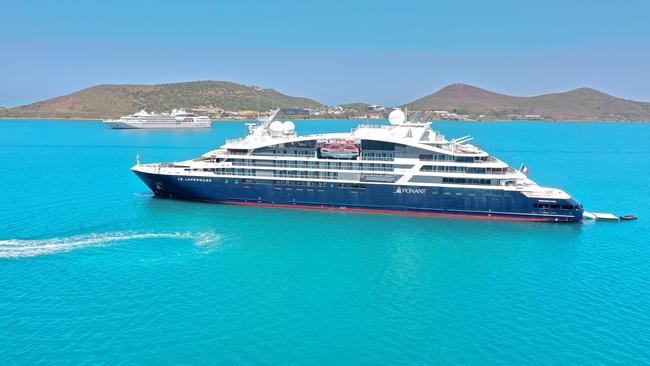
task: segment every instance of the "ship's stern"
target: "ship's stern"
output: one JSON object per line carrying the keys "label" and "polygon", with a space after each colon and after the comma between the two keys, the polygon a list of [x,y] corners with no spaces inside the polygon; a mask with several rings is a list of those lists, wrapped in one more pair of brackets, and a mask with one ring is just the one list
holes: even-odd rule
{"label": "ship's stern", "polygon": [[576,200],[576,199],[572,197],[564,201],[565,202],[564,207],[570,207],[569,212],[573,215],[574,221],[581,221],[584,216],[584,212],[585,212],[584,208],[581,203]]}
{"label": "ship's stern", "polygon": [[581,203],[564,191],[556,188],[549,188],[536,186],[532,189],[522,192],[527,198],[532,207],[532,213],[538,215],[551,218],[555,221],[575,222],[579,222],[583,220],[584,209]]}

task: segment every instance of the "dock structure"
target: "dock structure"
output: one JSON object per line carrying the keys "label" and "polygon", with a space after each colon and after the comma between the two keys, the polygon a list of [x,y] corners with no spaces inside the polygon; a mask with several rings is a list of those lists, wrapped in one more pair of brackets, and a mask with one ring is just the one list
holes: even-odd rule
{"label": "dock structure", "polygon": [[586,219],[587,218],[594,220],[617,221],[618,221],[619,217],[613,214],[609,213],[605,213],[589,212],[585,211],[583,215]]}

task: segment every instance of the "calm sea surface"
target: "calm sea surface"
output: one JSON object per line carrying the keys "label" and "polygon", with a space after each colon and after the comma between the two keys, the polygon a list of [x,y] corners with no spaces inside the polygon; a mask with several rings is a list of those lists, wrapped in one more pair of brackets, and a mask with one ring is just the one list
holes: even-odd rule
{"label": "calm sea surface", "polygon": [[[592,211],[638,214],[637,222],[556,224],[490,221],[231,206],[156,199],[130,170],[138,152],[145,163],[193,158],[246,131],[242,122],[216,123],[210,131],[118,131],[93,121],[0,121],[0,364],[6,364],[300,364],[320,364],[641,365],[650,364],[650,124],[558,123],[438,123],[434,126],[451,138],[471,134],[479,145],[517,168],[524,161],[537,183],[564,188]],[[353,121],[298,121],[298,133],[347,131],[357,123]]]}

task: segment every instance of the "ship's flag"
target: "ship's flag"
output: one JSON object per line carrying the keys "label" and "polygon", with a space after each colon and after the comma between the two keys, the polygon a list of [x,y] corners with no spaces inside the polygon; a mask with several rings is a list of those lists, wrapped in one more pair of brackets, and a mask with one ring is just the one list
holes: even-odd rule
{"label": "ship's flag", "polygon": [[527,175],[529,171],[528,167],[524,164],[522,163],[520,168],[519,171]]}

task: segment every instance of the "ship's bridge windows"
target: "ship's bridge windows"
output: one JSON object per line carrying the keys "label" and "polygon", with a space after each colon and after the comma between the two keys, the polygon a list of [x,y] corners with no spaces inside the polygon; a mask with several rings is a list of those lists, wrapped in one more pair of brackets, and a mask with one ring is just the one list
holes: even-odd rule
{"label": "ship's bridge windows", "polygon": [[459,156],[455,158],[456,163],[457,162],[472,162],[474,161],[474,157],[471,157]]}
{"label": "ship's bridge windows", "polygon": [[282,144],[283,147],[292,148],[315,148],[316,146],[316,140],[306,140],[302,141],[296,141]]}
{"label": "ship's bridge windows", "polygon": [[[432,154],[428,153],[430,154],[421,154],[416,157],[418,157],[420,161],[443,161],[441,162],[448,161],[454,161],[454,157],[449,155],[441,154]],[[406,157],[401,155],[400,155],[400,157]]]}
{"label": "ship's bridge windows", "polygon": [[382,141],[372,140],[362,140],[361,142],[361,146],[362,150],[371,150],[390,151],[394,151],[396,143]]}
{"label": "ship's bridge windows", "polygon": [[290,143],[292,144],[282,144],[264,147],[253,150],[253,155],[266,156],[290,156],[309,157],[315,155],[315,143],[313,144],[314,146],[309,146],[312,144],[304,144],[304,145],[296,143],[296,144]]}
{"label": "ship's bridge windows", "polygon": [[247,149],[228,149],[228,151],[230,154],[237,155],[245,155],[249,152],[248,151]]}
{"label": "ship's bridge windows", "polygon": [[451,178],[446,177],[442,178],[442,183],[453,184],[462,184],[483,185],[490,185],[492,184],[492,180],[488,179],[484,179],[464,178]]}

